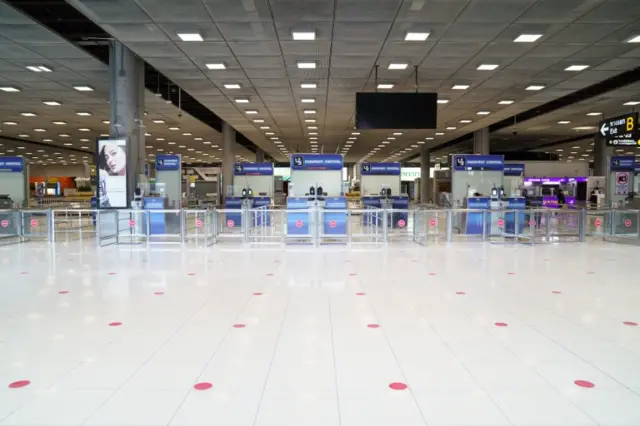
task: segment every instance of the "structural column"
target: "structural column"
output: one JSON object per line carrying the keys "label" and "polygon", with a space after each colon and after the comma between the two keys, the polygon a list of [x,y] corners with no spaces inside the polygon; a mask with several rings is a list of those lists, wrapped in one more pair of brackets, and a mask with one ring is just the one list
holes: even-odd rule
{"label": "structural column", "polygon": [[598,134],[594,140],[594,176],[603,176],[607,179],[608,165],[608,158],[609,156],[607,151],[606,140]]}
{"label": "structural column", "polygon": [[489,132],[489,128],[484,128],[474,132],[473,139],[473,154],[486,155],[490,153]]}
{"label": "structural column", "polygon": [[260,163],[265,161],[265,153],[262,149],[257,147],[256,150],[255,161],[256,163]]}
{"label": "structural column", "polygon": [[431,189],[430,168],[430,148],[423,147],[420,153],[421,172],[420,185],[420,203],[428,203],[432,201]]}
{"label": "structural column", "polygon": [[223,137],[223,158],[222,167],[223,171],[222,175],[223,179],[223,192],[225,199],[229,191],[229,186],[234,184],[233,183],[235,156],[235,151],[234,151],[236,139],[236,132],[231,126],[226,123],[223,123],[222,131]]}
{"label": "structural column", "polygon": [[110,137],[127,139],[127,190],[131,199],[137,184],[145,180],[144,172],[146,159],[145,150],[145,130],[143,121],[144,115],[144,62],[123,44],[117,41],[110,41],[110,64],[109,68],[110,82]]}

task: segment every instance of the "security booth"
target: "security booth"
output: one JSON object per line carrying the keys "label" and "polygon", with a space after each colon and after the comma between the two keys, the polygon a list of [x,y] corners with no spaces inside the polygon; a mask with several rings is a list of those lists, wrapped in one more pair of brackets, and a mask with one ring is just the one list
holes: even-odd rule
{"label": "security booth", "polygon": [[[407,226],[408,220],[408,209],[409,199],[408,194],[400,194],[401,184],[401,165],[397,162],[392,163],[362,163],[360,166],[361,170],[361,194],[363,205],[370,208],[380,208],[392,211],[388,218],[388,225],[394,228],[403,228]],[[363,224],[368,225],[370,221],[379,222],[381,217],[380,215],[369,215],[365,214],[363,218]],[[377,226],[381,223],[373,223]]]}
{"label": "security booth", "polygon": [[[271,205],[275,186],[274,183],[274,168],[272,163],[234,163],[234,183],[231,196],[225,198],[225,208],[231,210],[246,210],[245,215],[250,210],[264,208],[265,212],[252,212],[248,226],[270,226],[271,222],[271,217],[266,211]],[[225,216],[227,227],[233,228],[242,226],[242,213],[239,211],[227,212]]]}
{"label": "security booth", "polygon": [[342,180],[343,158],[341,154],[296,154],[291,157],[291,188],[294,188],[294,195],[287,198],[287,237],[329,237],[342,238],[347,236],[347,202],[343,189]]}
{"label": "security booth", "polygon": [[[28,222],[23,224],[23,220],[22,215],[14,208],[19,208],[27,206],[28,202],[28,174],[22,157],[12,157],[0,156],[0,245],[20,242],[24,233],[29,234],[31,224]],[[23,229],[23,225],[29,229]]]}

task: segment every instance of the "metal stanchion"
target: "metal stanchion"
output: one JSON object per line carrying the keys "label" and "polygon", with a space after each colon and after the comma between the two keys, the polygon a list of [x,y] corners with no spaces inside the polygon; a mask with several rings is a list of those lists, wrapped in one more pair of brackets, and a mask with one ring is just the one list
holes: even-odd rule
{"label": "metal stanchion", "polygon": [[447,244],[452,242],[453,228],[453,221],[452,212],[449,208],[446,212],[446,240]]}
{"label": "metal stanchion", "polygon": [[583,243],[586,239],[586,234],[587,218],[586,209],[582,208],[579,211],[579,224],[578,222],[579,230],[579,241]]}
{"label": "metal stanchion", "polygon": [[551,217],[550,212],[548,209],[545,213],[545,237],[547,242],[551,241],[550,240],[550,223]]}

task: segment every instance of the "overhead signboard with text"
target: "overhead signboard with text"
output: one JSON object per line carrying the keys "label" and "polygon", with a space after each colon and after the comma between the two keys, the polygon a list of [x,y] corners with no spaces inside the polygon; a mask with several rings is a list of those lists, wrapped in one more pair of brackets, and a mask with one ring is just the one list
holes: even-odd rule
{"label": "overhead signboard with text", "polygon": [[634,112],[608,119],[600,123],[599,130],[601,136],[605,138],[607,146],[640,146],[638,127],[638,112]]}

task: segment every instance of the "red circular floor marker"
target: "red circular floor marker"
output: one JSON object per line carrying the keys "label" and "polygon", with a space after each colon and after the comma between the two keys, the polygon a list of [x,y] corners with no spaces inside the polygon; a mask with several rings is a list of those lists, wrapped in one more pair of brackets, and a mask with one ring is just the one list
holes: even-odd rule
{"label": "red circular floor marker", "polygon": [[578,386],[586,388],[593,388],[596,386],[591,382],[583,380],[576,380],[574,383]]}
{"label": "red circular floor marker", "polygon": [[274,276],[274,274],[272,273],[267,273],[266,276]]}
{"label": "red circular floor marker", "polygon": [[112,322],[108,324],[110,327],[117,327],[122,325],[122,322]]}
{"label": "red circular floor marker", "polygon": [[393,390],[405,390],[409,387],[404,383],[398,382],[394,382],[389,385],[389,388]]}
{"label": "red circular floor marker", "polygon": [[378,324],[368,324],[367,327],[369,328],[376,329],[380,327],[380,325]]}
{"label": "red circular floor marker", "polygon": [[350,273],[349,276],[356,276],[356,273]]}
{"label": "red circular floor marker", "polygon": [[165,293],[161,291],[157,291],[152,294],[156,295],[164,295]]}
{"label": "red circular floor marker", "polygon": [[187,274],[190,276],[194,276],[197,274],[193,272],[191,272]]}
{"label": "red circular floor marker", "polygon": [[595,274],[595,272],[591,271],[587,271],[586,273],[590,275]]}
{"label": "red circular floor marker", "polygon": [[513,272],[508,272],[508,275],[514,275],[517,273]]}
{"label": "red circular floor marker", "polygon": [[114,272],[109,272],[108,275],[116,275],[116,273]]}
{"label": "red circular floor marker", "polygon": [[553,294],[562,294],[562,292],[557,290],[553,290],[552,293]]}
{"label": "red circular floor marker", "polygon": [[62,290],[57,293],[59,294],[67,294],[70,292],[67,290]]}
{"label": "red circular floor marker", "polygon": [[466,295],[466,293],[461,291],[459,291],[454,294],[458,295]]}
{"label": "red circular floor marker", "polygon": [[25,387],[29,385],[30,385],[31,382],[28,380],[21,380],[9,384],[8,387],[12,389],[16,389]]}
{"label": "red circular floor marker", "polygon": [[399,219],[401,220],[398,220],[397,225],[398,223],[398,227],[402,228],[406,226],[406,222],[402,219]]}
{"label": "red circular floor marker", "polygon": [[234,221],[230,219],[231,220],[227,220],[227,227],[232,228],[235,226],[235,222]]}
{"label": "red circular floor marker", "polygon": [[501,322],[497,322],[496,321],[495,326],[500,327],[507,327],[508,325],[507,323]]}
{"label": "red circular floor marker", "polygon": [[7,220],[3,220],[0,222],[0,226],[3,228],[7,228],[9,224],[9,221]]}
{"label": "red circular floor marker", "polygon": [[329,223],[330,228],[334,228],[338,225],[337,224],[335,220],[331,220]]}
{"label": "red circular floor marker", "polygon": [[437,275],[436,274],[436,273],[431,272],[429,273],[428,274],[428,275],[433,276]]}
{"label": "red circular floor marker", "polygon": [[638,326],[638,323],[631,321],[624,321],[623,324],[629,326]]}
{"label": "red circular floor marker", "polygon": [[258,292],[254,292],[253,295],[256,296],[260,296],[264,294],[259,292]]}
{"label": "red circular floor marker", "polygon": [[234,323],[233,328],[244,328],[247,326],[244,324],[235,324]]}
{"label": "red circular floor marker", "polygon": [[355,296],[364,296],[367,294],[363,292],[359,292],[355,294],[357,295]]}
{"label": "red circular floor marker", "polygon": [[210,389],[214,386],[211,383],[207,382],[202,382],[194,385],[194,389],[197,390],[201,391]]}

